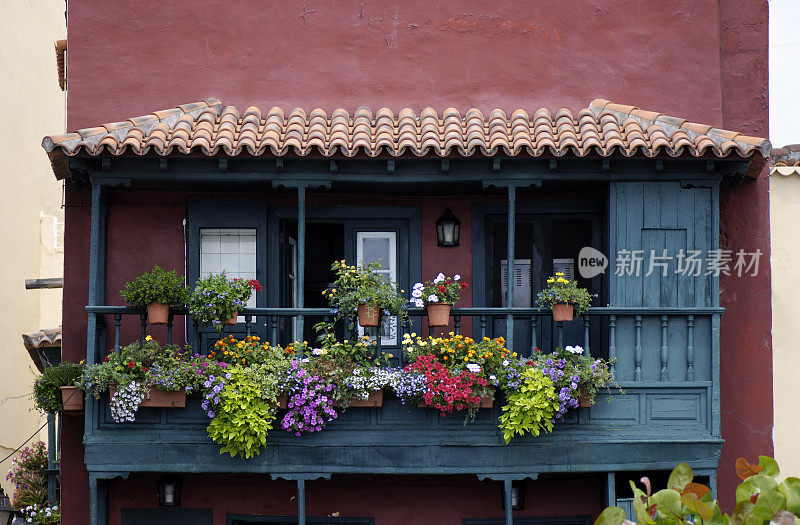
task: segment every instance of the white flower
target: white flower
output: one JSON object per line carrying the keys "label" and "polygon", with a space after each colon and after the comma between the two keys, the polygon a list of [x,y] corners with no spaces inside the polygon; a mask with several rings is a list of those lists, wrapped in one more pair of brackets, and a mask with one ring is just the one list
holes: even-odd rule
{"label": "white flower", "polygon": [[412,297],[417,298],[423,297],[422,296],[422,289],[418,288],[415,288],[412,292]]}
{"label": "white flower", "polygon": [[495,381],[497,379],[495,375],[490,375],[489,378],[490,380]]}
{"label": "white flower", "polygon": [[584,350],[581,346],[568,346],[564,349],[567,351],[573,354],[581,354],[585,351]]}
{"label": "white flower", "polygon": [[459,281],[461,277],[460,274],[455,274],[453,278],[454,281]]}
{"label": "white flower", "polygon": [[420,308],[424,307],[424,301],[421,299],[416,299],[415,302],[415,306]]}
{"label": "white flower", "polygon": [[502,361],[503,366],[508,366],[509,362],[508,360],[503,360],[503,363]]}
{"label": "white flower", "polygon": [[433,282],[436,283],[437,283],[441,282],[445,280],[445,277],[443,273],[439,273]]}
{"label": "white flower", "polygon": [[439,301],[438,297],[434,294],[432,294],[427,298],[428,302],[430,302],[435,303]]}
{"label": "white flower", "polygon": [[312,350],[312,354],[316,356],[323,355],[325,354],[325,351],[323,349],[319,348],[316,348]]}
{"label": "white flower", "polygon": [[469,363],[468,365],[467,363],[467,368],[470,372],[474,373],[478,373],[482,370],[481,369],[480,365],[473,363]]}
{"label": "white flower", "polygon": [[414,284],[413,289],[416,290],[424,288],[424,286],[422,283],[418,282],[419,283]]}

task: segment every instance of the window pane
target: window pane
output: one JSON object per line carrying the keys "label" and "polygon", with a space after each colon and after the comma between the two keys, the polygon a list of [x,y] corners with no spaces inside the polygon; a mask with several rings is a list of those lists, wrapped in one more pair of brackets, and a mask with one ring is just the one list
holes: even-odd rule
{"label": "window pane", "polygon": [[367,238],[363,239],[363,261],[366,263],[370,263],[380,261],[383,268],[391,268],[392,262],[390,258],[390,239],[385,237],[383,238]]}
{"label": "window pane", "polygon": [[[200,229],[200,265],[201,277],[206,277],[211,274],[219,274],[224,271],[229,278],[255,279],[256,273],[256,229]],[[256,307],[256,296],[254,293],[247,302],[247,307]],[[241,315],[239,321],[244,321]]]}

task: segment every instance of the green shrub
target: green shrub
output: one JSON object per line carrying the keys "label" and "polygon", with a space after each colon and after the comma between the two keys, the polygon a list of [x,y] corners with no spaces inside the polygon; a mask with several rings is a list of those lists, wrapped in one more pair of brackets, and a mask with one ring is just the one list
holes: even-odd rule
{"label": "green shrub", "polygon": [[119,292],[127,304],[142,308],[153,302],[163,303],[172,306],[183,306],[188,298],[188,292],[184,286],[183,278],[177,275],[175,271],[167,271],[156,265],[152,271],[140,275],[133,281],[127,282],[125,288]]}
{"label": "green shrub", "polygon": [[500,424],[505,442],[509,443],[514,436],[527,433],[537,437],[541,431],[550,432],[553,428],[553,420],[560,405],[558,396],[555,392],[551,379],[545,376],[540,370],[533,368],[528,368],[521,375],[522,383],[518,390],[511,392],[508,396],[508,403],[502,408],[503,413],[500,417]]}
{"label": "green shrub", "polygon": [[[751,464],[743,458],[736,460],[736,473],[743,481],[736,489],[736,505],[731,515],[722,512],[706,486],[693,482],[693,472],[687,463],[680,463],[670,475],[666,489],[653,493],[649,478],[641,478],[645,491],[630,482],[634,494],[633,501],[636,522],[649,525],[688,525],[696,523],[711,525],[765,525],[771,523],[798,523],[800,519],[800,478],[789,477],[779,483],[776,478],[780,472],[775,459],[760,455],[758,465]],[[605,509],[595,521],[595,525],[622,525],[627,517],[623,509],[612,506]]]}
{"label": "green shrub", "polygon": [[[229,453],[231,457],[238,456],[250,458],[259,453],[261,447],[265,446],[268,433],[273,428],[272,423],[275,418],[275,408],[262,398],[262,386],[250,377],[244,368],[232,367],[230,371],[231,377],[219,395],[220,401],[215,415],[207,428],[208,437],[222,446],[220,453]],[[269,392],[270,397],[274,394]]]}
{"label": "green shrub", "polygon": [[62,410],[62,399],[60,389],[63,386],[74,386],[82,374],[83,365],[75,363],[64,362],[57,365],[46,368],[40,377],[38,377],[34,383],[34,394],[35,406],[40,410],[47,413],[53,413]]}

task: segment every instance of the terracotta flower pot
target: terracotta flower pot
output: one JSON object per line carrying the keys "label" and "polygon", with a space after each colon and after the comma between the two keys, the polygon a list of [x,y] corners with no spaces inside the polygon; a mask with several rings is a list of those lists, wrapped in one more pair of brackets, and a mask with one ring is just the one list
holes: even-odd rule
{"label": "terracotta flower pot", "polygon": [[288,408],[288,397],[286,396],[278,396],[277,401],[279,410],[280,409],[284,409]]}
{"label": "terracotta flower pot", "polygon": [[169,316],[169,305],[167,304],[156,302],[152,302],[147,305],[147,311],[148,323],[152,325],[164,325],[168,324]]}
{"label": "terracotta flower pot", "polygon": [[359,325],[363,327],[377,327],[379,324],[380,307],[376,305],[359,305],[357,309],[358,321]]}
{"label": "terracotta flower pot", "polygon": [[60,387],[62,399],[63,410],[66,412],[83,412],[83,392],[74,386],[63,386]]}
{"label": "terracotta flower pot", "polygon": [[449,323],[450,311],[453,304],[445,303],[432,303],[427,305],[428,326],[436,327],[447,326]]}
{"label": "terracotta flower pot", "polygon": [[[182,390],[178,391],[166,391],[154,388],[149,390],[139,406],[144,407],[182,408],[186,407],[186,392]],[[117,391],[116,386],[109,386],[109,394],[111,398]]]}
{"label": "terracotta flower pot", "polygon": [[226,320],[223,324],[228,325],[237,325],[238,311],[235,311],[230,318]]}
{"label": "terracotta flower pot", "polygon": [[554,321],[558,322],[565,321],[572,321],[573,319],[574,308],[572,304],[554,304],[552,308],[552,312]]}
{"label": "terracotta flower pot", "polygon": [[[372,391],[366,399],[351,399],[348,404],[348,407],[381,407],[383,403],[384,392],[381,388],[381,390]],[[336,403],[336,406],[341,406],[340,404]]]}
{"label": "terracotta flower pot", "polygon": [[578,399],[580,408],[587,408],[592,406],[592,400],[586,391],[582,390],[579,393],[579,397]]}

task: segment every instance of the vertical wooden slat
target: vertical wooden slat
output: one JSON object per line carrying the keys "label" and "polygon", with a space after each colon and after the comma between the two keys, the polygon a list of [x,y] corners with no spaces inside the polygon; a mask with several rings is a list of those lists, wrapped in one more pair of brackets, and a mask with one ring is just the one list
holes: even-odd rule
{"label": "vertical wooden slat", "polygon": [[668,334],[667,336],[668,328],[668,315],[661,315],[661,362],[660,381],[668,381]]}
{"label": "vertical wooden slat", "polygon": [[687,328],[686,366],[687,364],[686,377],[686,381],[694,381],[694,315],[688,315],[686,320]]}
{"label": "vertical wooden slat", "polygon": [[305,479],[298,479],[297,482],[298,518],[298,525],[306,525],[306,515],[305,492]]}
{"label": "vertical wooden slat", "polygon": [[583,316],[584,332],[584,347],[585,355],[589,356],[591,355],[590,344],[590,318],[587,314]]}
{"label": "vertical wooden slat", "polygon": [[610,370],[613,376],[616,374],[616,345],[615,341],[616,337],[616,315],[609,315],[609,352]]}
{"label": "vertical wooden slat", "polygon": [[454,324],[454,332],[457,336],[458,335],[460,334],[461,322],[461,315],[455,315],[453,316]]}
{"label": "vertical wooden slat", "polygon": [[564,323],[563,321],[559,321],[555,324],[557,324],[557,334],[558,346],[562,348],[563,348],[564,344],[563,335],[564,337]]}
{"label": "vertical wooden slat", "polygon": [[143,343],[147,334],[147,315],[146,313],[142,313],[141,315],[140,313],[140,342],[142,342]]}
{"label": "vertical wooden slat", "polygon": [[642,343],[642,315],[635,315],[635,345],[634,358],[635,362],[634,371],[634,381],[641,381]]}
{"label": "vertical wooden slat", "polygon": [[170,345],[173,343],[173,333],[174,319],[174,315],[171,309],[168,315],[167,332],[167,344]]}
{"label": "vertical wooden slat", "polygon": [[481,338],[482,338],[486,337],[487,329],[486,331],[487,325],[487,316],[485,315],[480,315],[479,319],[480,321],[480,330]]}
{"label": "vertical wooden slat", "polygon": [[505,513],[505,525],[513,525],[513,518],[512,495],[512,481],[509,477],[503,480],[504,484],[504,491]]}
{"label": "vertical wooden slat", "polygon": [[279,338],[279,321],[278,316],[274,315],[269,317],[271,328],[271,345],[280,345]]}
{"label": "vertical wooden slat", "polygon": [[530,354],[534,356],[537,346],[537,331],[538,319],[536,315],[532,315],[531,318],[531,343]]}
{"label": "vertical wooden slat", "polygon": [[120,331],[122,314],[114,314],[114,351],[119,353],[120,347]]}
{"label": "vertical wooden slat", "polygon": [[245,320],[246,336],[250,336],[251,334],[251,316],[245,316]]}

